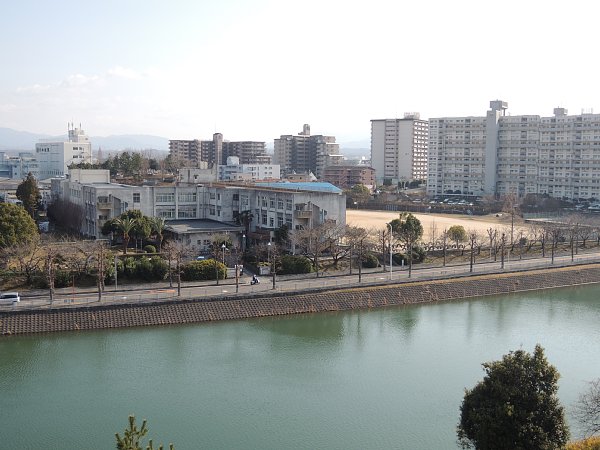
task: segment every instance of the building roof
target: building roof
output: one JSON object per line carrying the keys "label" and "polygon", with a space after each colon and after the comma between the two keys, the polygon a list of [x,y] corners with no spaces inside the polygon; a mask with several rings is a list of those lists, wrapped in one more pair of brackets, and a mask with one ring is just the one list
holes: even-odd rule
{"label": "building roof", "polygon": [[339,194],[343,192],[341,189],[328,182],[284,182],[257,182],[255,186],[264,187],[275,188],[298,191],[302,191],[325,192],[335,193]]}
{"label": "building roof", "polygon": [[231,223],[226,223],[208,219],[189,219],[185,220],[172,220],[166,221],[166,229],[179,235],[182,234],[187,234],[203,232],[213,232],[218,233],[243,231],[244,227],[243,226]]}

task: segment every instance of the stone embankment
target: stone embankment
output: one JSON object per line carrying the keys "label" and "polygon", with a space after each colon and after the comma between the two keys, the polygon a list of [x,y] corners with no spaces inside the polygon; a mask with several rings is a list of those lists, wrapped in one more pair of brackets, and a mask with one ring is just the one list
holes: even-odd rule
{"label": "stone embankment", "polygon": [[195,323],[211,321],[241,319],[266,316],[373,308],[503,294],[567,286],[600,283],[600,264],[587,265],[513,273],[483,275],[442,280],[410,282],[387,285],[350,288],[320,292],[279,295],[275,294],[261,297],[206,300],[187,299],[175,301],[142,304],[102,305],[44,310],[0,312],[0,334],[6,335],[118,328],[140,326],[150,326]]}

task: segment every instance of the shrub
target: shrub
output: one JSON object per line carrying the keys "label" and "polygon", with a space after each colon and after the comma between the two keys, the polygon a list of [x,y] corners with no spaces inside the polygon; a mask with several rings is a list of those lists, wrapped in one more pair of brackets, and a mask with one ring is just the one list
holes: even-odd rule
{"label": "shrub", "polygon": [[600,450],[600,437],[590,437],[590,438],[579,441],[574,442],[567,444],[566,450]]}
{"label": "shrub", "polygon": [[147,281],[151,281],[153,278],[153,267],[152,263],[149,258],[142,257],[137,260],[135,266],[136,264],[135,272],[136,276],[141,279]]}
{"label": "shrub", "polygon": [[[420,263],[424,261],[426,256],[426,252],[424,248],[419,246],[413,246],[412,253],[412,260],[413,264]],[[408,258],[406,254],[402,253],[393,254],[393,260],[395,264],[400,265],[402,264],[402,260],[404,260],[404,265],[408,264]]]}
{"label": "shrub", "polygon": [[304,256],[296,255],[284,255],[281,259],[281,268],[277,271],[282,274],[303,274],[312,272],[312,265],[310,260]]}
{"label": "shrub", "polygon": [[165,279],[169,271],[169,267],[167,262],[163,259],[158,256],[154,256],[149,260],[152,264],[153,279],[159,281]]}
{"label": "shrub", "polygon": [[[181,276],[182,280],[187,281],[210,280],[216,279],[216,271],[218,271],[219,279],[226,279],[227,269],[225,265],[213,259],[209,260],[195,261],[186,264],[181,267]],[[215,270],[215,264],[217,265]]]}
{"label": "shrub", "polygon": [[63,270],[55,270],[54,284],[55,288],[62,288],[67,287],[72,285],[73,281],[73,276],[71,272]]}
{"label": "shrub", "polygon": [[366,253],[362,258],[362,266],[365,268],[375,268],[379,266],[379,261],[377,257],[372,253]]}
{"label": "shrub", "polygon": [[144,252],[147,253],[153,254],[156,253],[156,249],[155,246],[151,245],[147,245],[143,247]]}

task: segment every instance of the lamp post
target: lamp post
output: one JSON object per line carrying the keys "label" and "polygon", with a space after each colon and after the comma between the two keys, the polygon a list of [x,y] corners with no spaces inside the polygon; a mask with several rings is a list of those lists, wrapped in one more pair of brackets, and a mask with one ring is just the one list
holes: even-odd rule
{"label": "lamp post", "polygon": [[275,289],[275,270],[274,257],[274,253],[273,255],[273,259],[271,259],[271,251],[272,243],[270,242],[267,244],[268,248],[268,257],[270,266],[270,270],[272,278],[272,289]]}
{"label": "lamp post", "polygon": [[243,245],[242,249],[242,253],[244,253],[246,250],[246,237],[245,232],[242,236],[243,241],[242,244]]}
{"label": "lamp post", "polygon": [[222,249],[222,263],[225,264],[224,258],[226,246],[224,242],[221,247]]}
{"label": "lamp post", "polygon": [[389,261],[390,269],[390,280],[392,280],[393,272],[393,264],[392,245],[392,227],[391,223],[386,223],[389,228],[389,253],[390,263]]}

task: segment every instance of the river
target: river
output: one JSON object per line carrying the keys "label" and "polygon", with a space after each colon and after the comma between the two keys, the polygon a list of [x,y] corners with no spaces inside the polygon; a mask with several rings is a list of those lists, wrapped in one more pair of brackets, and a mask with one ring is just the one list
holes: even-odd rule
{"label": "river", "polygon": [[[465,387],[471,387],[483,377],[482,362],[497,359],[510,350],[522,348],[531,351],[537,342],[544,346],[548,359],[561,373],[559,394],[568,416],[580,392],[586,390],[586,382],[600,376],[600,287],[588,286],[497,297],[354,312],[323,313],[193,325],[0,338],[0,448],[114,449],[114,433],[124,431],[129,413],[148,419],[149,435],[156,442],[173,442],[178,449],[457,449],[455,431]],[[575,423],[570,420],[574,437],[580,435]]]}

